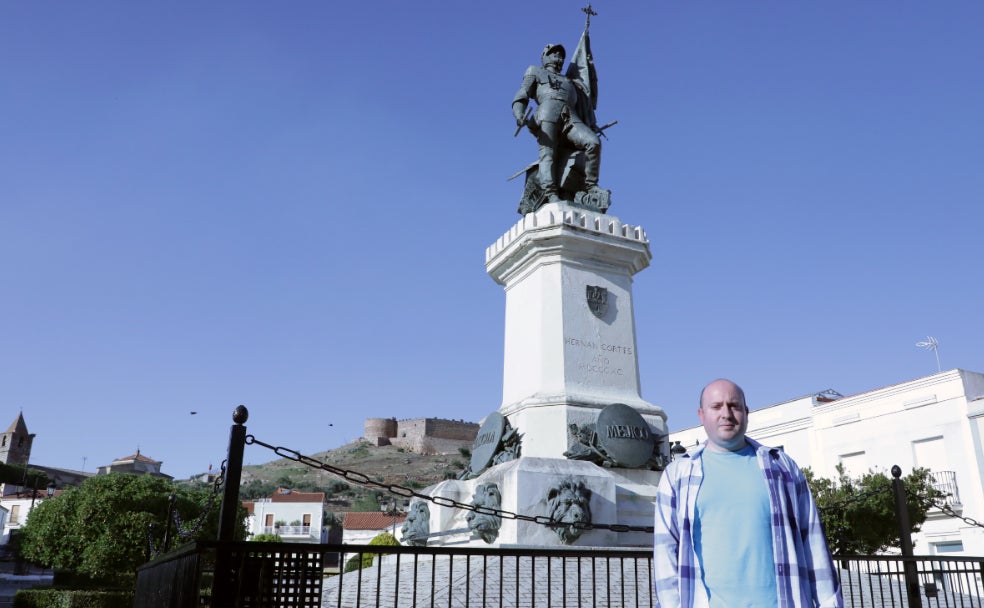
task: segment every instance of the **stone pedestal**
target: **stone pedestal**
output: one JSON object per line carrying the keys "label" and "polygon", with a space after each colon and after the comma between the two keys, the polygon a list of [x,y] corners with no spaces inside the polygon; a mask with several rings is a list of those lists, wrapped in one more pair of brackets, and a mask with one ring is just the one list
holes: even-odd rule
{"label": "stone pedestal", "polygon": [[[590,462],[524,456],[519,459],[492,467],[476,479],[464,481],[457,480],[445,481],[430,489],[428,494],[469,504],[479,483],[495,483],[502,494],[501,510],[527,515],[550,515],[547,493],[566,479],[574,478],[582,481],[592,492],[587,503],[591,513],[591,522],[601,524],[621,524],[631,526],[649,526],[653,525],[655,493],[659,472],[600,467]],[[652,534],[644,532],[616,532],[604,529],[586,530],[573,542],[567,543],[549,527],[536,523],[503,518],[495,546],[652,546]],[[490,546],[475,537],[468,528],[467,511],[461,509],[431,508],[431,530],[444,533],[429,540],[429,544],[436,546]]]}
{"label": "stone pedestal", "polygon": [[[576,517],[568,505],[589,514],[590,524],[652,526],[658,472],[649,468],[654,447],[669,460],[665,412],[641,399],[631,286],[633,275],[647,267],[652,255],[643,229],[622,223],[618,218],[556,202],[527,215],[486,250],[486,268],[491,277],[505,287],[506,306],[503,398],[498,411],[487,417],[473,447],[472,469],[482,473],[475,479],[446,481],[428,490],[429,495],[471,505],[494,484],[503,511],[553,520]],[[652,546],[652,534],[645,532],[616,532],[609,529],[592,529],[563,534],[543,524],[503,518],[492,545]],[[486,546],[489,542],[474,532],[476,515],[464,509],[438,506],[430,508],[428,544]],[[490,466],[496,448],[509,455],[505,440],[510,427],[522,435],[518,458]],[[578,443],[571,431],[576,430],[587,442]],[[621,468],[633,459],[639,468]],[[570,453],[584,459],[569,459],[564,452]]]}
{"label": "stone pedestal", "polygon": [[486,268],[491,277],[505,287],[506,301],[503,396],[499,411],[523,434],[523,456],[562,458],[568,447],[570,424],[593,422],[601,408],[614,403],[624,403],[639,412],[656,433],[666,435],[665,412],[641,399],[631,286],[633,275],[647,267],[651,258],[647,236],[641,228],[624,224],[616,217],[572,207],[564,203],[553,203],[527,215],[486,250]]}

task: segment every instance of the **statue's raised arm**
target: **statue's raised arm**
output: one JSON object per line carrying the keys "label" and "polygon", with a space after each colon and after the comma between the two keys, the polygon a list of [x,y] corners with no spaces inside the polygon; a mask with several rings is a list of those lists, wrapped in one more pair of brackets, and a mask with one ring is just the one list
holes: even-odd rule
{"label": "statue's raised arm", "polygon": [[[544,204],[565,201],[572,204],[604,212],[610,204],[610,192],[598,187],[601,153],[600,131],[594,115],[597,104],[597,77],[591,53],[588,29],[591,15],[597,14],[589,6],[584,10],[588,14],[584,31],[566,72],[561,74],[567,51],[559,44],[547,44],[542,51],[540,66],[530,66],[525,72],[521,85],[512,102],[512,110],[518,127],[527,126],[537,139],[539,151],[538,160],[526,169],[526,187],[518,209],[521,214],[533,211]],[[536,111],[527,113],[531,99],[536,101]]]}

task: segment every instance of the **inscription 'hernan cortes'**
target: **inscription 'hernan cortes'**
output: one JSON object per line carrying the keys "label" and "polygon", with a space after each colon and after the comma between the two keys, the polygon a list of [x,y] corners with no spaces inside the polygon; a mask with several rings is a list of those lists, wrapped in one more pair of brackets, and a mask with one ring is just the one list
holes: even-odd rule
{"label": "inscription 'hernan cortes'", "polygon": [[603,343],[599,344],[591,341],[570,337],[564,337],[565,345],[595,350],[600,350],[616,354],[633,355],[633,347]]}

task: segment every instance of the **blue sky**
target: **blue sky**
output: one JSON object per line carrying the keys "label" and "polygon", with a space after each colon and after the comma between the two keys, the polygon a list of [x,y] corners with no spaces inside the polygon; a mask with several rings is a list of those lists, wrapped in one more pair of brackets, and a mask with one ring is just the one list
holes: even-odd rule
{"label": "blue sky", "polygon": [[[530,135],[514,138],[510,102],[524,71],[548,41],[574,47],[584,24],[580,1],[500,2],[6,2],[0,9],[0,425],[9,424],[21,409],[35,439],[33,462],[91,471],[139,448],[180,479],[223,460],[233,408],[243,402],[250,410],[249,432],[267,442],[313,454],[359,436],[366,416],[479,418],[501,405],[504,292],[484,273],[484,249],[520,218],[515,211],[522,185],[505,179],[535,158]],[[714,377],[729,376],[744,386],[753,409],[832,387],[845,395],[936,373],[934,355],[913,345],[931,334],[939,340],[943,367],[984,371],[982,211],[984,207],[984,2],[732,2],[598,2],[590,33],[599,77],[599,122],[619,121],[604,144],[601,183],[613,191],[612,215],[648,230],[654,262],[635,278],[634,297],[643,398],[666,409],[671,430],[693,425],[697,391]],[[248,446],[246,462],[268,462],[274,455]]]}

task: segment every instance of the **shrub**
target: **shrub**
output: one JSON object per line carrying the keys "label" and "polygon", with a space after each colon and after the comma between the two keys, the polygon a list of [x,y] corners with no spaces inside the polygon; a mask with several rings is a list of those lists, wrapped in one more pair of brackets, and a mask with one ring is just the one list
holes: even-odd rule
{"label": "shrub", "polygon": [[13,608],[132,608],[134,601],[134,593],[127,591],[98,591],[76,590],[46,589],[30,589],[26,590],[18,590],[14,598]]}
{"label": "shrub", "polygon": [[101,576],[92,576],[64,569],[54,571],[52,586],[58,589],[85,590],[94,591],[123,591],[135,588],[136,582],[136,572],[123,572],[106,574]]}
{"label": "shrub", "polygon": [[[350,572],[359,569],[363,569],[371,566],[377,554],[369,553],[357,554],[347,560],[345,565],[344,572]],[[388,532],[383,532],[372,539],[368,544],[371,546],[400,546],[399,542],[394,535]]]}
{"label": "shrub", "polygon": [[282,537],[278,534],[274,534],[264,533],[262,534],[258,534],[254,536],[249,540],[252,542],[282,542]]}
{"label": "shrub", "polygon": [[[344,568],[344,572],[347,573],[363,568],[371,566],[373,562],[374,554],[361,554],[363,555],[355,554],[347,560]],[[361,557],[361,563],[359,562]]]}

